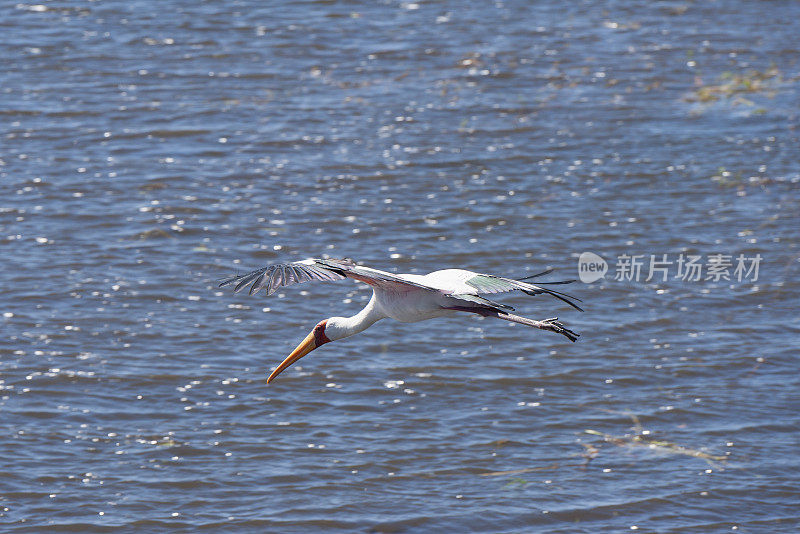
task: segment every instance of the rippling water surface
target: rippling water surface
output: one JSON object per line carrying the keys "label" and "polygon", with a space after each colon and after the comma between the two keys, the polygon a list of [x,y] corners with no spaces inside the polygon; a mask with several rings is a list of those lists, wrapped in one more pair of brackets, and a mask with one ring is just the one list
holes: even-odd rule
{"label": "rippling water surface", "polygon": [[[686,531],[795,532],[800,521],[798,332],[800,199],[800,49],[797,2],[215,2],[63,2],[3,5],[0,83],[0,282],[0,523],[4,532],[74,531],[377,532],[509,532]],[[380,269],[422,273],[451,266],[517,277],[553,267],[559,277],[578,277],[578,256],[588,250],[609,262],[605,278],[569,287],[586,304],[584,314],[546,297],[506,296],[521,314],[540,319],[557,315],[581,335],[579,342],[500,321],[461,317],[411,324],[383,321],[357,336],[323,347],[266,386],[265,377],[319,319],[357,312],[370,290],[350,281],[289,287],[268,298],[219,290],[216,279],[272,262],[325,255],[351,257]],[[758,276],[690,280],[677,277],[679,257],[761,257]],[[624,255],[642,257],[641,277],[623,276]],[[651,255],[674,262],[647,281]]]}

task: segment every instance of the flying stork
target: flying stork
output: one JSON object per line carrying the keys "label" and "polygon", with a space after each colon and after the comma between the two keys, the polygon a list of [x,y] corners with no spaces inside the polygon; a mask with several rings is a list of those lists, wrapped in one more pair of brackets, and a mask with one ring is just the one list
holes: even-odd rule
{"label": "flying stork", "polygon": [[[510,313],[513,307],[490,300],[483,295],[519,290],[528,295],[548,294],[565,302],[579,311],[584,311],[575,303],[581,299],[525,281],[553,272],[549,270],[519,279],[513,279],[459,269],[437,270],[426,275],[408,274],[396,274],[360,265],[349,259],[307,259],[307,260],[271,265],[223,280],[218,287],[236,283],[234,293],[250,284],[249,294],[265,289],[268,296],[281,287],[314,280],[331,281],[349,278],[363,282],[372,287],[373,293],[367,305],[353,317],[333,317],[320,321],[301,343],[267,378],[268,384],[285,369],[321,345],[359,333],[381,319],[390,318],[403,322],[415,322],[464,312],[501,319],[561,334],[574,342],[580,335],[568,329],[555,318],[538,321]],[[569,280],[549,283],[560,284],[573,282]]]}

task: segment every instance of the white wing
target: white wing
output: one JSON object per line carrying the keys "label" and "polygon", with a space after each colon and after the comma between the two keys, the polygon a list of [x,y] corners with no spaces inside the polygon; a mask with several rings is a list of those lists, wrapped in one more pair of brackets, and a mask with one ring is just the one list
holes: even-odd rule
{"label": "white wing", "polygon": [[[430,285],[457,298],[469,295],[493,294],[518,290],[530,295],[536,295],[546,293],[567,303],[578,310],[583,311],[574,301],[581,302],[578,298],[553,290],[519,280],[458,269],[449,269],[437,271],[420,278]],[[568,283],[572,281],[562,281],[552,283],[558,284]],[[533,277],[549,273],[549,270]]]}

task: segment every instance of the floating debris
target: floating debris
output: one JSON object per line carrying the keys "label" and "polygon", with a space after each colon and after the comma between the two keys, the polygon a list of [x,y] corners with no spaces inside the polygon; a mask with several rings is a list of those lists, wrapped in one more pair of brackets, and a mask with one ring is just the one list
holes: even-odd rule
{"label": "floating debris", "polygon": [[167,231],[160,229],[151,229],[138,233],[133,239],[146,240],[151,239],[170,238],[175,237]]}
{"label": "floating debris", "polygon": [[496,471],[479,474],[484,477],[493,476],[497,476],[514,475],[531,472],[558,469],[564,467],[584,467],[585,464],[564,464],[554,463],[544,466],[525,468],[515,470],[501,471]]}
{"label": "floating debris", "polygon": [[[721,455],[715,455],[667,441],[655,439],[649,435],[649,431],[643,429],[638,417],[633,414],[628,414],[634,422],[634,435],[626,434],[622,436],[616,436],[591,429],[584,430],[585,434],[602,437],[605,442],[624,447],[642,447],[664,453],[684,455],[702,459],[709,463],[726,461],[729,456]],[[581,443],[585,450],[579,455],[586,460],[582,463],[553,463],[543,466],[531,467],[511,470],[480,473],[480,476],[507,476],[539,471],[554,470],[569,467],[577,467],[584,470],[600,453],[600,448],[588,443]]]}
{"label": "floating debris", "polygon": [[646,436],[637,434],[632,436],[626,435],[621,437],[615,436],[590,429],[585,429],[584,433],[592,435],[602,436],[605,441],[620,446],[642,446],[662,452],[685,455],[715,461],[723,461],[727,460],[727,456],[709,454],[699,450],[686,447],[667,441],[651,439]]}
{"label": "floating debris", "polygon": [[[634,422],[634,435],[626,434],[622,436],[616,436],[595,430],[591,429],[585,429],[583,433],[602,437],[605,442],[619,446],[638,447],[642,447],[664,453],[684,455],[703,459],[709,462],[716,461],[725,461],[729,457],[722,455],[715,455],[704,452],[700,450],[687,447],[668,441],[655,439],[650,436],[648,431],[644,430],[637,416],[633,414],[628,414]],[[591,457],[594,458],[597,454]]]}
{"label": "floating debris", "polygon": [[720,75],[716,84],[706,84],[697,76],[695,89],[683,99],[689,102],[711,103],[723,99],[730,99],[731,103],[752,105],[754,104],[743,95],[762,94],[772,98],[777,93],[777,89],[784,79],[780,71],[776,66],[772,65],[763,71],[753,69],[742,73],[725,72]]}

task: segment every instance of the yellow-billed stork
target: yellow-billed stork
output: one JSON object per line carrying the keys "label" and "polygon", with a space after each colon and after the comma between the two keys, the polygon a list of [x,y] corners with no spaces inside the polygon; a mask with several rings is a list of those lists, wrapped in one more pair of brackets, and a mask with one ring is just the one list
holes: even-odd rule
{"label": "yellow-billed stork", "polygon": [[[568,329],[555,318],[538,321],[512,314],[512,307],[489,300],[482,295],[518,290],[529,295],[549,294],[582,311],[576,303],[580,299],[525,281],[552,272],[550,270],[520,279],[513,279],[458,269],[439,270],[426,275],[396,274],[359,265],[348,259],[310,259],[288,263],[271,265],[223,280],[220,287],[235,283],[235,293],[250,284],[250,295],[264,288],[269,296],[280,287],[316,280],[331,281],[349,278],[363,282],[372,287],[373,295],[365,308],[352,317],[331,317],[318,323],[303,341],[267,378],[268,383],[289,366],[321,345],[359,333],[381,319],[390,318],[403,322],[415,322],[465,312],[501,319],[561,334],[574,342],[579,335]],[[569,283],[570,281],[549,282],[555,284]]]}

